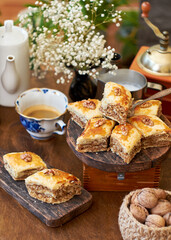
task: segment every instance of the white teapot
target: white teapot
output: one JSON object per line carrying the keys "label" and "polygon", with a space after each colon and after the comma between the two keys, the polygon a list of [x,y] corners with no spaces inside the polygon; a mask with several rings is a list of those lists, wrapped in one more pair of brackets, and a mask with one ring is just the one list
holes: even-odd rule
{"label": "white teapot", "polygon": [[29,47],[28,36],[27,32],[23,29],[19,27],[13,25],[13,20],[7,20],[4,22],[4,26],[0,27],[0,105],[7,106],[14,106],[14,103],[20,93],[28,89],[30,80],[29,61]]}

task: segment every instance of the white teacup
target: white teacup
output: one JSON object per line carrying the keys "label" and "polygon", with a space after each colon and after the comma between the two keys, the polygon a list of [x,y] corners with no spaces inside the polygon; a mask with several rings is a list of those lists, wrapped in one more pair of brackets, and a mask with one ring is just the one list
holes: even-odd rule
{"label": "white teacup", "polygon": [[[45,88],[34,88],[26,91],[20,94],[15,103],[15,108],[17,112],[20,116],[20,120],[22,124],[26,129],[29,134],[34,138],[40,140],[44,140],[49,138],[55,133],[61,135],[65,134],[65,128],[63,128],[67,125],[63,122],[63,118],[67,108],[68,104],[68,100],[65,94],[57,90]],[[59,126],[62,130],[57,130]]]}

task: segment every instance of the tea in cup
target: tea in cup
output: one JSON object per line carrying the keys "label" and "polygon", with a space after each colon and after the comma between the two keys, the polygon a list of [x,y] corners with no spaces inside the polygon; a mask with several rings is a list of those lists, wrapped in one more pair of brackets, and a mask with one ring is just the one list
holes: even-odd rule
{"label": "tea in cup", "polygon": [[[32,138],[40,140],[48,139],[50,137],[55,133],[61,135],[65,134],[65,129],[63,128],[67,125],[63,122],[63,118],[67,108],[68,104],[68,100],[65,94],[57,90],[45,88],[34,88],[26,91],[20,94],[15,103],[15,108],[17,112],[20,116],[20,121]],[[59,126],[62,130],[57,130]]]}

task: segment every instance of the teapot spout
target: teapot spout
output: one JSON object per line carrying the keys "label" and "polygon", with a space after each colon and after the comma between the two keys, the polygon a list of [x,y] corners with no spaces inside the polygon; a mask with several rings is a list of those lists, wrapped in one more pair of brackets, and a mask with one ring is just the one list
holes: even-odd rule
{"label": "teapot spout", "polygon": [[8,55],[6,61],[6,63],[5,68],[1,76],[1,79],[2,85],[5,91],[11,94],[14,94],[18,89],[20,84],[20,80],[16,69],[15,62],[15,57],[12,55]]}

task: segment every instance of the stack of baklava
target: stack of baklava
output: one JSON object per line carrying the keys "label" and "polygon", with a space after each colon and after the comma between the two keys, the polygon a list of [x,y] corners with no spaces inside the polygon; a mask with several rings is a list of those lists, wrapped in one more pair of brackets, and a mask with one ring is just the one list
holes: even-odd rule
{"label": "stack of baklava", "polygon": [[80,127],[84,129],[81,135],[76,139],[76,150],[80,152],[97,152],[110,150],[120,156],[126,163],[130,163],[130,162],[138,152],[140,152],[142,148],[156,147],[169,146],[171,139],[171,130],[160,118],[161,112],[161,102],[158,100],[154,100],[148,101],[136,107],[134,111],[134,115],[132,117],[128,117],[133,101],[132,96],[129,90],[122,86],[113,82],[107,82],[105,86],[102,100],[92,99],[84,100],[68,104],[68,110],[71,114],[73,119]]}

